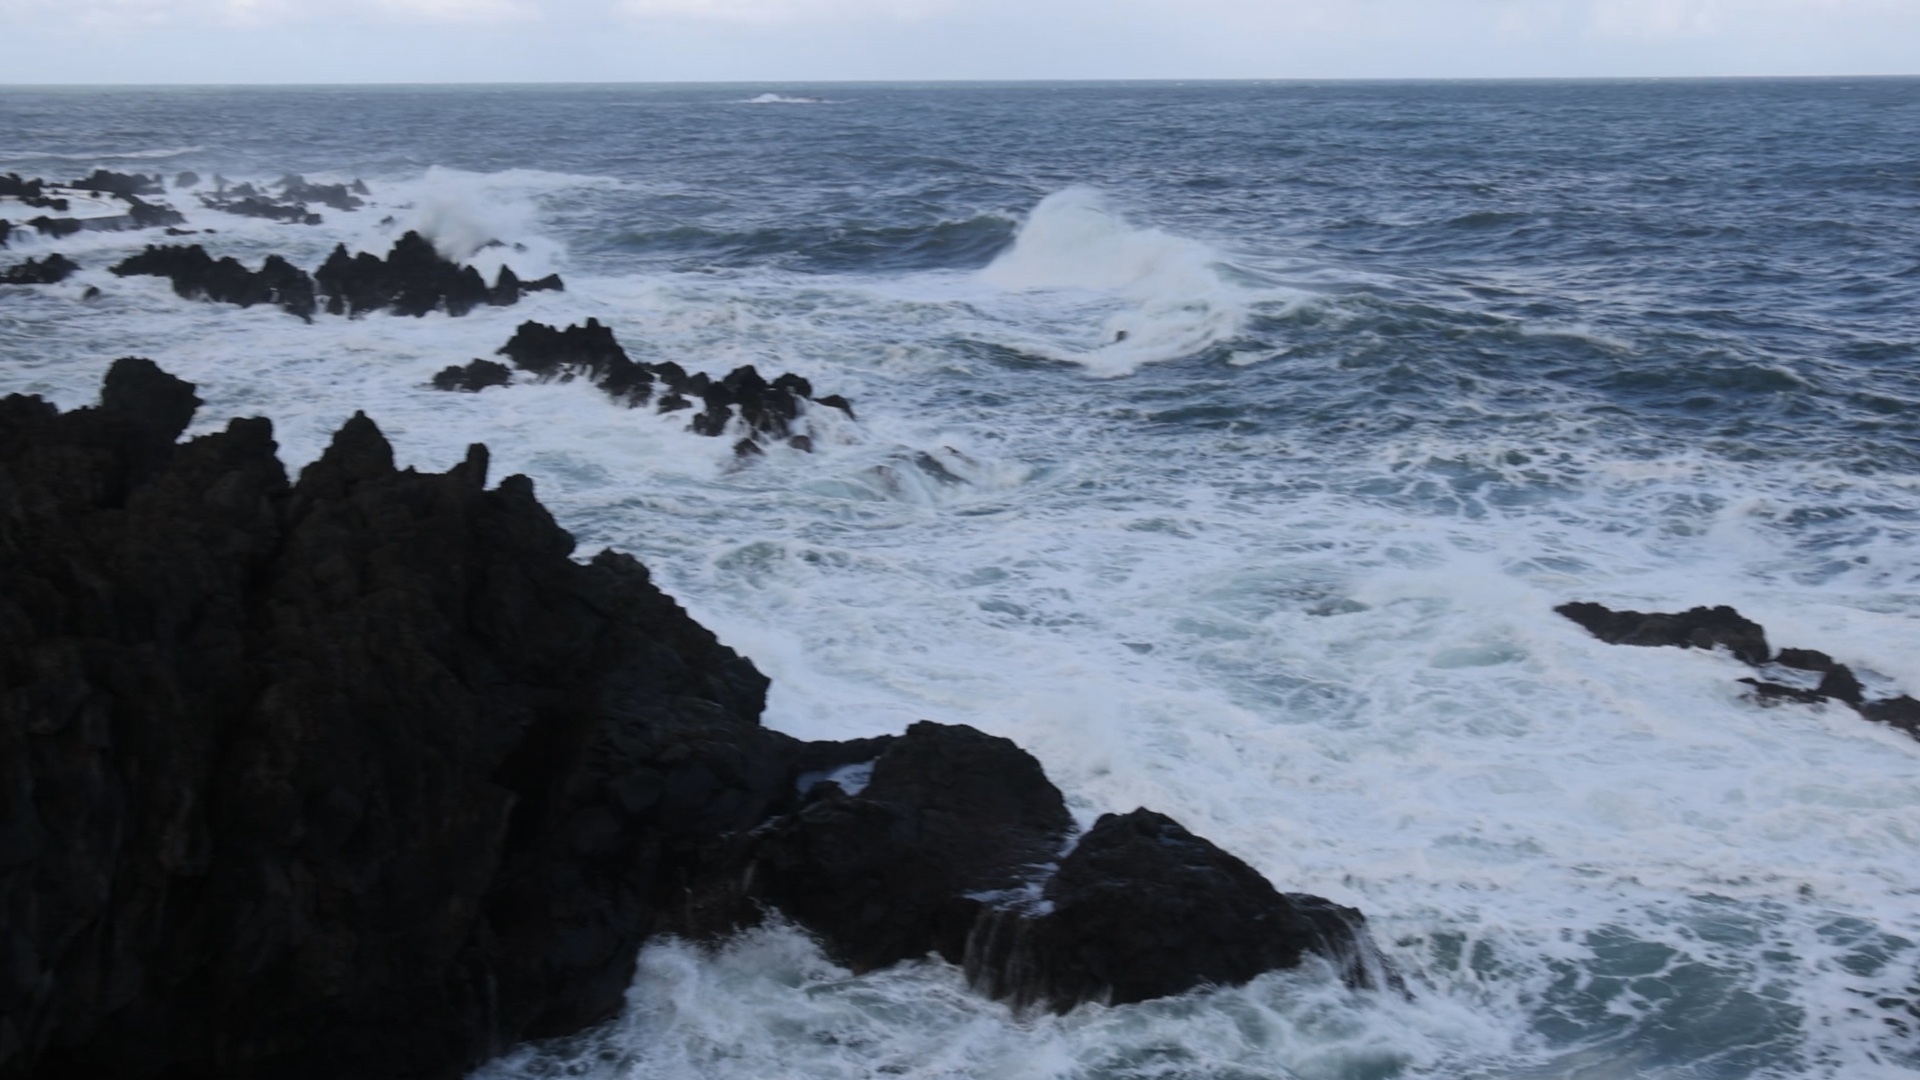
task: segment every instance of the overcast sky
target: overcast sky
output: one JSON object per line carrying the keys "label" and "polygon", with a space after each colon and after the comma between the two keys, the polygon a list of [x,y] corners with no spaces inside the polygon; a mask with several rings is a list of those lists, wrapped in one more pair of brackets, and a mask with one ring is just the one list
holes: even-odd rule
{"label": "overcast sky", "polygon": [[1031,79],[1368,78],[1920,74],[1920,0],[0,0],[0,83],[473,82],[508,81],[772,81]]}

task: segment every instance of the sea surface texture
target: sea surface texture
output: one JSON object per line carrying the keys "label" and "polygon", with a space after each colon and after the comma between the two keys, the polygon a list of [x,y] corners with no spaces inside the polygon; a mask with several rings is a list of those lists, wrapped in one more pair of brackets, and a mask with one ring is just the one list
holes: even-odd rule
{"label": "sea surface texture", "polygon": [[[0,90],[0,170],[67,180],[98,167],[201,177],[167,196],[212,254],[316,267],[337,242],[382,254],[409,227],[488,272],[561,273],[567,288],[466,315],[314,317],[178,298],[165,280],[107,273],[157,232],[14,238],[0,265],[59,250],[83,269],[57,286],[0,286],[0,389],[86,405],[114,357],[141,354],[200,386],[199,431],[264,414],[296,468],[357,408],[379,421],[402,462],[440,471],[484,440],[498,476],[524,471],[587,555],[609,545],[643,558],[664,588],[774,679],[767,723],[806,738],[895,733],[917,718],[970,724],[1032,749],[1082,818],[1152,806],[1244,858],[1280,886],[1362,908],[1409,993],[1351,991],[1317,968],[1139,1005],[1024,1016],[969,992],[959,971],[933,960],[855,978],[790,929],[760,930],[714,955],[666,941],[645,950],[626,1014],[603,1030],[486,1066],[484,1079],[963,1078],[1089,1080],[1903,1077],[1920,1072],[1920,742],[1836,704],[1762,706],[1742,696],[1745,667],[1725,652],[1608,646],[1552,611],[1572,599],[1656,612],[1732,603],[1782,645],[1826,650],[1884,695],[1920,688],[1920,86],[1918,81]],[[812,409],[814,446],[743,458],[675,413],[621,407],[583,380],[439,393],[433,373],[495,352],[526,318],[563,326],[595,317],[638,359],[721,375],[742,364],[802,375],[855,410]],[[285,175],[367,183],[369,204],[306,226],[204,208],[194,192]]]}

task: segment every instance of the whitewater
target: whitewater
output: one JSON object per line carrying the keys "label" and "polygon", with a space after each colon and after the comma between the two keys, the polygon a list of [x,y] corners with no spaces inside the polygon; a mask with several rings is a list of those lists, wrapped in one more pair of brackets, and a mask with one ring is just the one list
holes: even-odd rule
{"label": "whitewater", "polygon": [[[1574,599],[1656,612],[1731,603],[1781,644],[1824,650],[1893,693],[1920,689],[1920,80],[1562,83],[929,85],[0,90],[0,171],[67,180],[96,167],[197,177],[166,195],[211,254],[316,267],[336,243],[382,253],[408,228],[485,273],[562,274],[567,289],[463,316],[329,318],[179,299],[164,280],[107,273],[155,232],[15,238],[0,267],[58,250],[83,268],[58,286],[0,286],[0,391],[88,405],[113,358],[140,354],[199,386],[198,433],[263,414],[295,470],[357,409],[382,425],[401,464],[442,471],[485,441],[497,476],[523,472],[584,554],[616,547],[773,680],[766,724],[811,739],[899,732],[916,719],[975,725],[1035,753],[1081,819],[1150,806],[1243,858],[1279,886],[1361,908],[1410,993],[1352,991],[1316,967],[1144,1004],[1027,1016],[981,998],[938,959],[854,977],[789,928],[757,930],[713,955],[669,941],[645,949],[625,1014],[600,1031],[511,1053],[479,1078],[1338,1078],[1900,1078],[1920,1071],[1920,742],[1838,706],[1755,704],[1729,654],[1605,645],[1552,610]],[[563,326],[595,317],[640,361],[798,373],[855,411],[812,410],[813,452],[778,446],[747,460],[676,415],[621,408],[583,381],[435,392],[435,371],[493,355],[523,319]],[[198,203],[217,181],[265,181],[366,182],[369,205],[310,226],[236,217]]]}

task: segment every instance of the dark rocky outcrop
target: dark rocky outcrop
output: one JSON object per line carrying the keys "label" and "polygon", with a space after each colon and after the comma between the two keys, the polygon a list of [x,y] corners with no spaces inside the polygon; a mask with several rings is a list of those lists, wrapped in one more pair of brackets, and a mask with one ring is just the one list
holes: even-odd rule
{"label": "dark rocky outcrop", "polygon": [[287,174],[278,183],[283,199],[301,203],[317,203],[342,211],[357,210],[366,204],[357,196],[369,193],[363,183],[355,181],[351,187],[346,184],[315,184],[296,174]]}
{"label": "dark rocky outcrop", "polygon": [[72,199],[51,192],[84,192],[118,199],[128,207],[124,214],[77,218],[59,218],[43,215],[28,222],[44,235],[61,237],[86,229],[114,230],[178,225],[184,223],[184,217],[169,207],[148,202],[140,196],[161,194],[164,189],[159,177],[117,173],[97,168],[89,177],[74,181],[62,188],[47,184],[41,179],[25,179],[11,172],[0,177],[0,195],[15,198],[28,206],[52,210],[64,214],[72,210]]}
{"label": "dark rocky outcrop", "polygon": [[607,552],[582,565],[521,476],[488,490],[483,447],[444,475],[397,470],[374,423],[357,415],[293,485],[284,478],[266,420],[235,420],[225,431],[173,445],[198,403],[192,388],[143,361],[119,361],[97,407],[63,414],[32,396],[0,399],[0,967],[0,1077],[452,1077],[515,1040],[570,1032],[617,1011],[641,941],[657,927],[697,841],[753,825],[791,801],[798,771],[837,764],[835,745],[802,747],[755,724],[767,681],[660,593],[633,559]]}
{"label": "dark rocky outcrop", "polygon": [[1239,985],[1266,971],[1296,967],[1309,955],[1328,961],[1350,986],[1402,989],[1401,982],[1375,951],[1360,912],[1312,895],[1281,893],[1248,865],[1158,813],[1139,808],[1126,815],[1104,814],[1063,859],[1032,906],[1010,905],[991,914],[970,944],[966,964],[974,982],[992,995],[1062,1011],[1088,999],[1123,1004],[1169,995],[1203,984]]}
{"label": "dark rocky outcrop", "polygon": [[63,281],[79,268],[76,264],[59,253],[54,253],[41,260],[29,258],[22,263],[0,272],[0,284],[30,285],[35,284],[53,284]]}
{"label": "dark rocky outcrop", "polygon": [[862,787],[825,778],[812,785],[802,808],[746,835],[726,838],[706,858],[707,881],[689,895],[690,932],[709,936],[755,922],[775,908],[818,937],[830,955],[859,972],[934,953],[965,969],[972,985],[989,996],[1064,1011],[1083,1002],[1129,1003],[1179,993],[1206,984],[1233,985],[1318,955],[1353,986],[1399,988],[1399,981],[1379,958],[1359,912],[1310,895],[1280,893],[1248,865],[1151,810],[1105,816],[1076,842],[1065,802],[1030,755],[1010,742],[964,727],[921,722],[884,747]]}
{"label": "dark rocky outcrop", "polygon": [[125,198],[137,198],[141,196],[164,194],[164,184],[160,175],[148,176],[141,174],[122,174],[97,167],[88,177],[74,181],[67,186],[76,189]]}
{"label": "dark rocky outcrop", "polygon": [[67,199],[47,194],[45,181],[37,178],[29,179],[23,178],[16,173],[0,174],[0,197],[16,198],[26,206],[57,211],[63,213],[70,211],[70,204]]}
{"label": "dark rocky outcrop", "polygon": [[1573,602],[1558,606],[1555,611],[1583,626],[1597,638],[1612,644],[1712,649],[1723,646],[1744,662],[1756,664],[1765,662],[1771,654],[1762,629],[1729,606],[1697,607],[1675,614],[1611,610],[1597,603]]}
{"label": "dark rocky outcrop", "polygon": [[464,366],[456,365],[450,366],[437,373],[432,380],[432,386],[436,389],[447,391],[476,392],[490,387],[510,385],[512,378],[510,369],[496,362],[476,358]]}
{"label": "dark rocky outcrop", "polygon": [[169,278],[176,294],[185,298],[200,298],[248,307],[258,304],[272,304],[310,322],[317,306],[313,278],[278,255],[268,255],[259,271],[252,271],[230,256],[215,260],[198,244],[185,246],[171,245],[148,245],[145,250],[110,268],[116,276],[156,276]]}
{"label": "dark rocky outcrop", "polygon": [[805,744],[758,726],[767,680],[664,596],[632,558],[607,551],[582,564],[523,476],[488,489],[484,446],[442,475],[399,469],[374,422],[357,413],[292,484],[276,459],[270,422],[253,418],[178,444],[199,403],[194,388],[141,359],[115,362],[96,408],[63,413],[34,396],[0,398],[0,1078],[452,1079],[517,1040],[570,1034],[619,1010],[640,944],[653,933],[723,934],[778,906],[860,967],[936,952],[965,964],[986,990],[1059,1008],[1093,997],[1130,1001],[1324,955],[1356,982],[1382,979],[1349,958],[1370,954],[1357,915],[1322,901],[1276,893],[1249,868],[1155,814],[1108,817],[1062,858],[1073,822],[1033,758],[971,728],[919,724],[902,737]]}
{"label": "dark rocky outcrop", "polygon": [[[544,380],[586,379],[624,405],[635,408],[653,401],[658,387],[657,412],[672,412],[693,407],[693,398],[703,405],[690,422],[689,429],[704,436],[722,436],[737,421],[746,438],[735,445],[740,457],[762,452],[761,443],[783,440],[799,449],[812,450],[812,436],[796,430],[807,403],[815,401],[809,380],[788,372],[768,381],[751,365],[738,368],[717,381],[704,373],[690,373],[674,362],[652,363],[632,361],[608,327],[589,317],[585,324],[560,329],[534,321],[524,322],[500,350],[516,367]],[[852,414],[851,406],[838,394],[816,400]]]}
{"label": "dark rocky outcrop", "polygon": [[330,313],[355,315],[390,308],[395,314],[421,316],[438,308],[458,317],[483,304],[511,305],[527,292],[563,288],[557,274],[526,284],[504,266],[493,286],[489,288],[476,269],[444,259],[427,239],[410,230],[397,241],[385,260],[366,252],[350,255],[341,244],[314,274]]}
{"label": "dark rocky outcrop", "polygon": [[88,227],[88,221],[75,218],[56,218],[45,215],[40,215],[25,222],[42,235],[58,239],[73,235]]}
{"label": "dark rocky outcrop", "polygon": [[[1767,678],[1741,678],[1753,698],[1761,703],[1794,702],[1814,705],[1835,700],[1856,709],[1866,719],[1888,724],[1920,739],[1920,703],[1905,695],[1868,701],[1864,684],[1850,667],[1817,650],[1784,647],[1775,655],[1768,646],[1764,629],[1728,606],[1698,607],[1676,614],[1615,611],[1592,602],[1572,602],[1555,607],[1555,611],[1583,626],[1601,640],[1614,644],[1710,648],[1725,647],[1739,660],[1761,671]],[[1800,672],[1819,676],[1818,681],[1796,677]]]}

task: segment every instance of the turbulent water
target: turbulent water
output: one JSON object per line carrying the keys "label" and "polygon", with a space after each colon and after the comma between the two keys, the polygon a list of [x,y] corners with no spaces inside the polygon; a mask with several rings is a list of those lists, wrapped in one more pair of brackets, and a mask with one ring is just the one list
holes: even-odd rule
{"label": "turbulent water", "polygon": [[[113,357],[144,354],[200,386],[203,431],[234,415],[270,415],[289,464],[308,462],[356,408],[378,420],[404,462],[439,471],[485,440],[499,474],[524,471],[584,551],[622,548],[774,681],[767,723],[808,738],[895,732],[917,718],[972,724],[1031,748],[1083,818],[1148,805],[1241,855],[1279,885],[1363,908],[1410,996],[1351,991],[1312,969],[1147,1004],[1027,1017],[975,996],[938,961],[852,977],[791,930],[765,930],[712,957],[669,942],[645,950],[626,1014],[601,1032],[515,1054],[481,1076],[627,1078],[1857,1078],[1920,1073],[1920,825],[1920,743],[1838,707],[1753,704],[1730,655],[1603,645],[1551,609],[1576,598],[1653,611],[1733,603],[1781,644],[1815,648],[1920,693],[1920,80],[1641,83],[752,86],[0,92],[0,170],[67,180],[92,168],[367,182],[373,205],[308,226],[231,217],[170,192],[213,253],[317,265],[334,243],[383,252],[409,226],[483,267],[564,275],[568,290],[465,316],[316,318],[177,299],[164,281],[105,272],[151,233],[17,240],[0,264],[58,249],[84,268],[60,286],[0,287],[0,388],[83,405]],[[780,447],[746,463],[675,415],[625,410],[579,381],[450,394],[426,388],[435,370],[494,353],[523,318],[563,325],[595,316],[638,358],[719,374],[748,362],[852,399],[858,420],[815,409],[815,453]]]}

